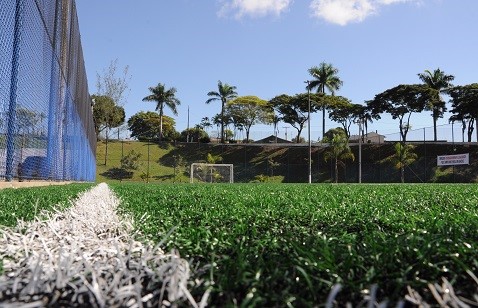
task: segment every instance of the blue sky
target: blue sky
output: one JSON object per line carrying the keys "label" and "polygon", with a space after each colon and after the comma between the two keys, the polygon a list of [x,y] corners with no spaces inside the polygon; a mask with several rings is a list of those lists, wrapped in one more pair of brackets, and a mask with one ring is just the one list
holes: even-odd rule
{"label": "blue sky", "polygon": [[[149,93],[148,88],[160,82],[177,89],[177,96],[181,102],[175,128],[180,131],[187,127],[187,109],[190,108],[190,126],[198,124],[204,116],[211,117],[220,112],[220,103],[205,104],[208,91],[217,90],[217,80],[236,86],[239,95],[255,95],[267,100],[279,94],[293,94],[305,92],[305,80],[309,79],[308,69],[325,61],[337,67],[344,86],[336,93],[348,98],[355,103],[363,103],[381,92],[400,84],[420,82],[417,75],[425,70],[440,69],[455,76],[454,84],[461,85],[477,82],[478,60],[478,41],[476,37],[478,1],[472,0],[145,0],[137,1],[115,0],[76,0],[84,55],[91,94],[96,92],[96,74],[101,72],[116,58],[120,67],[129,66],[131,76],[130,87],[124,106],[128,118],[138,111],[153,111],[156,104],[142,101]],[[398,122],[385,116],[368,128],[383,134],[398,132]],[[432,126],[432,117],[427,113],[411,116],[412,129]],[[321,114],[313,114],[311,127],[313,139],[321,135]],[[255,139],[273,134],[272,126],[258,126],[251,129],[256,132]],[[280,124],[280,136],[284,137],[286,124]],[[328,121],[326,130],[339,125]],[[449,123],[447,114],[438,124]],[[289,128],[289,140],[294,129]]]}

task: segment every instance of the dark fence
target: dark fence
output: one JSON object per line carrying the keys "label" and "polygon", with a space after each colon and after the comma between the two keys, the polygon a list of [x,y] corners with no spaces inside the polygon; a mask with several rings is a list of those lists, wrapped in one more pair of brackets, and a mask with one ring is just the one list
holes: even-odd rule
{"label": "dark fence", "polygon": [[[110,180],[160,182],[186,182],[189,178],[190,163],[205,162],[208,153],[221,158],[221,163],[234,165],[234,182],[259,182],[308,183],[308,153],[309,149],[307,144],[227,144],[179,143],[174,144],[162,143],[110,140],[107,155],[103,142],[99,146],[98,165],[101,176]],[[417,156],[404,167],[404,182],[411,183],[469,183],[478,181],[478,143],[473,143],[436,141],[409,141],[406,145],[413,145],[412,152]],[[338,183],[401,183],[401,171],[396,165],[397,153],[394,141],[386,142],[371,143],[349,143],[355,160],[342,160],[338,165]],[[335,164],[334,159],[324,160],[325,155],[330,149],[327,144],[316,143],[311,146],[312,169],[312,182],[316,183],[335,182]],[[469,154],[469,164],[463,165],[437,166],[437,156],[448,156],[457,154]],[[123,170],[121,160],[132,151],[140,155],[137,170]]]}
{"label": "dark fence", "polygon": [[92,113],[80,37],[75,0],[0,0],[0,7],[0,177],[10,180],[14,178],[27,179],[94,181],[96,170],[95,156],[96,142]]}

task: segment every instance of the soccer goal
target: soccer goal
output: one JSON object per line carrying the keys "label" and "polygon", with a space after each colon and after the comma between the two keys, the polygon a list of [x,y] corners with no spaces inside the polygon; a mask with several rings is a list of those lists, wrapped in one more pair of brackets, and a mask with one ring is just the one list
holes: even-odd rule
{"label": "soccer goal", "polygon": [[234,183],[233,170],[233,164],[219,164],[197,163],[191,164],[190,179],[190,183]]}

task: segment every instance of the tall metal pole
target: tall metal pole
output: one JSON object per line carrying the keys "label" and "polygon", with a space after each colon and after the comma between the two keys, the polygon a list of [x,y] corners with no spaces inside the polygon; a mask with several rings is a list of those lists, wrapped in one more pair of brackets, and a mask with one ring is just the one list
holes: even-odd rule
{"label": "tall metal pole", "polygon": [[[455,151],[456,149],[455,150],[454,134],[454,121],[452,121],[452,142],[453,152],[455,155]],[[453,174],[453,181],[455,184],[455,165],[452,166]]]}
{"label": "tall metal pole", "polygon": [[147,149],[147,183],[149,183],[150,171],[150,144],[151,140],[149,139],[148,138]]}
{"label": "tall metal pole", "polygon": [[359,125],[359,181],[357,182],[362,183],[362,120],[364,120],[360,118],[358,123]]}
{"label": "tall metal pole", "polygon": [[13,175],[13,165],[15,150],[15,138],[16,116],[17,91],[18,81],[19,62],[20,46],[22,39],[21,34],[23,22],[24,2],[23,0],[16,0],[15,15],[14,35],[12,59],[10,94],[7,117],[7,142],[6,165],[6,181],[12,181]]}
{"label": "tall metal pole", "polygon": [[[187,124],[187,138],[186,142],[189,143],[189,119],[190,121],[189,114],[190,116],[189,111],[189,106],[188,104],[188,109]],[[199,140],[198,141],[199,143]]]}
{"label": "tall metal pole", "polygon": [[310,91],[310,81],[308,80],[304,82],[307,83],[308,101],[308,184],[312,183],[312,171],[311,146],[311,126],[310,128],[311,122],[310,116],[311,114],[311,110]]}

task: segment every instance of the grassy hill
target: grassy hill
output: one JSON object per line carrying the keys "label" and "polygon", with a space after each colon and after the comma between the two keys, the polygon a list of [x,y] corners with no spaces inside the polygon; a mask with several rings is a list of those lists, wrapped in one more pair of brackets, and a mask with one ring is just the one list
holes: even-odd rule
{"label": "grassy hill", "polygon": [[[308,181],[308,145],[301,146],[265,145],[178,143],[150,143],[135,141],[108,141],[108,154],[106,154],[106,142],[100,141],[97,148],[97,181],[114,182],[122,181],[151,182],[189,182],[189,165],[194,162],[205,162],[208,153],[222,157],[222,163],[234,164],[234,177],[236,182],[266,181],[271,182],[299,183]],[[417,143],[415,150],[419,158],[405,170],[405,182],[431,182],[466,183],[478,181],[478,148],[477,144],[427,143]],[[385,159],[394,153],[393,142],[380,145],[368,144],[362,146],[362,182],[388,183],[400,182],[400,173]],[[312,147],[312,174],[313,182],[330,182],[333,175],[333,162],[325,162],[323,158],[326,147]],[[355,156],[355,161],[346,161],[339,171],[339,182],[358,183],[358,145],[351,145]],[[436,167],[437,155],[461,154],[470,152],[470,165],[450,167]],[[138,170],[121,170],[121,158],[133,150],[141,155]]]}

